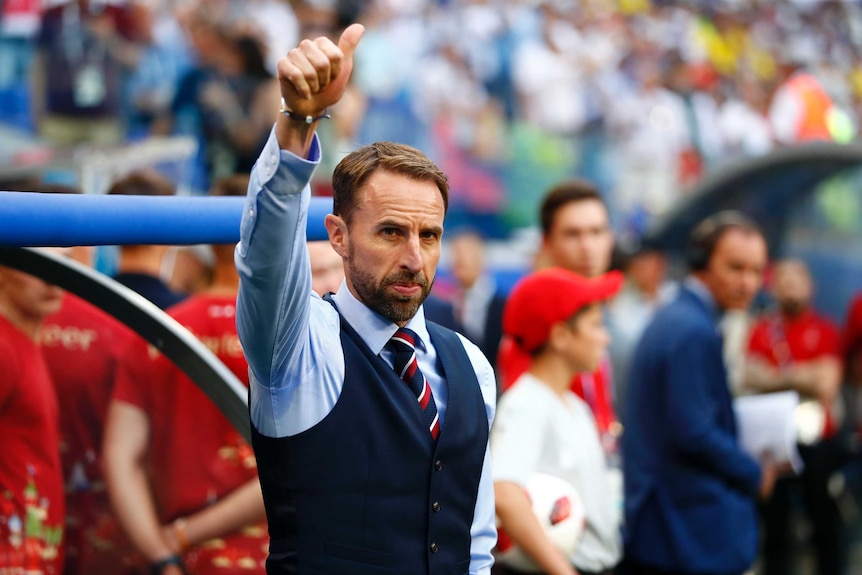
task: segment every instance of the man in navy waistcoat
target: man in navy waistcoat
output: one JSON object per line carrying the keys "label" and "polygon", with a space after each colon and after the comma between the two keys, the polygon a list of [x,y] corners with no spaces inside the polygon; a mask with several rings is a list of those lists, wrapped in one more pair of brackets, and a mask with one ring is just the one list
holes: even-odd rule
{"label": "man in navy waistcoat", "polygon": [[353,54],[364,29],[355,23],[344,31],[337,44],[326,38],[306,39],[279,62],[278,73],[283,100],[282,111],[252,173],[235,260],[241,277],[237,311],[238,332],[250,367],[250,409],[255,450],[271,535],[268,574],[460,575],[489,573],[495,540],[493,488],[488,467],[488,434],[495,406],[495,380],[492,368],[479,349],[460,335],[424,319],[423,303],[434,283],[449,196],[447,178],[423,153],[411,147],[385,142],[364,146],[344,157],[333,174],[334,211],[324,219],[330,243],[344,261],[345,279],[336,293],[320,297],[312,291],[309,260],[305,245],[311,176],[322,155],[315,128],[342,96],[353,68]]}

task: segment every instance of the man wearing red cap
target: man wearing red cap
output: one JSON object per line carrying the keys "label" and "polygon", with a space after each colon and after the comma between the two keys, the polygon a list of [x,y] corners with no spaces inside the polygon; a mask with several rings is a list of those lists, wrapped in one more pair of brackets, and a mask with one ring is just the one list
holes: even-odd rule
{"label": "man wearing red cap", "polygon": [[[609,573],[622,555],[619,533],[619,502],[608,482],[609,473],[594,418],[587,404],[570,390],[571,379],[578,373],[594,371],[605,355],[610,338],[604,324],[600,303],[617,293],[623,283],[621,274],[614,272],[589,280],[562,268],[551,268],[529,275],[514,288],[505,308],[503,322],[504,331],[531,360],[527,371],[519,377],[515,386],[501,398],[496,422],[491,434],[491,451],[497,513],[501,529],[547,573],[560,574]],[[562,478],[573,485],[583,502],[586,526],[583,538],[569,557],[555,547],[538,522],[524,486],[535,472]],[[498,572],[507,575],[520,572],[501,565]]]}

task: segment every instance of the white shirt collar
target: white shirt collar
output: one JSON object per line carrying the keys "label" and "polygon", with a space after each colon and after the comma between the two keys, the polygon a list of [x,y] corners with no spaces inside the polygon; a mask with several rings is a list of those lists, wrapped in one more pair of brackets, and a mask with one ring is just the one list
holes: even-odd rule
{"label": "white shirt collar", "polygon": [[[357,299],[348,288],[345,279],[333,298],[340,312],[346,321],[356,330],[360,337],[374,354],[379,354],[390,339],[396,333],[398,326],[386,318],[375,312]],[[408,322],[407,327],[415,332],[420,338],[420,349],[425,349],[430,337],[425,323],[424,308],[420,306],[415,316]]]}

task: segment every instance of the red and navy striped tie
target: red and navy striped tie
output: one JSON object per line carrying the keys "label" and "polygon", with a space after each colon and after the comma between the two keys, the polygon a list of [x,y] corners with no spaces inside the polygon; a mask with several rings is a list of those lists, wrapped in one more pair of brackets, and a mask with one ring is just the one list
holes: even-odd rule
{"label": "red and navy striped tie", "polygon": [[416,343],[420,340],[418,335],[410,329],[400,328],[386,346],[395,353],[394,368],[404,382],[408,385],[415,395],[423,412],[425,424],[429,430],[433,439],[437,440],[440,430],[440,424],[436,406],[430,386],[418,366],[415,350]]}

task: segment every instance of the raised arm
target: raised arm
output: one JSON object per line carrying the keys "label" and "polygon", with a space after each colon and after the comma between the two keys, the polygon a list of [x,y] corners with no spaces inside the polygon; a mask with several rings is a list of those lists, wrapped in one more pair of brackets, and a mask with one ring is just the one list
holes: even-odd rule
{"label": "raised arm", "polygon": [[291,114],[281,114],[276,124],[276,132],[280,148],[304,158],[308,156],[318,121],[306,122],[304,118],[319,118],[331,106],[338,102],[344,93],[353,68],[353,57],[355,49],[364,31],[364,27],[354,23],[344,31],[337,46],[324,36],[313,40],[304,40],[278,62],[278,78],[285,107]]}
{"label": "raised arm", "polygon": [[308,183],[320,158],[315,133],[320,116],[341,98],[353,67],[353,52],[364,30],[361,25],[352,25],[344,31],[338,45],[323,37],[313,40],[304,40],[278,63],[278,77],[285,113],[280,113],[272,134],[253,170],[241,228],[241,238],[235,257],[240,279],[237,313],[238,332],[251,372],[251,417],[260,432],[269,435],[283,435],[277,423],[283,412],[277,410],[271,393],[297,383],[304,368],[300,356],[309,342],[309,312],[311,303],[311,276],[306,245],[306,223],[310,194]]}

